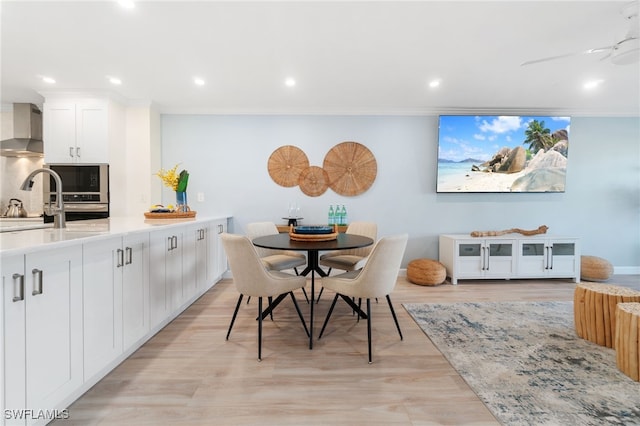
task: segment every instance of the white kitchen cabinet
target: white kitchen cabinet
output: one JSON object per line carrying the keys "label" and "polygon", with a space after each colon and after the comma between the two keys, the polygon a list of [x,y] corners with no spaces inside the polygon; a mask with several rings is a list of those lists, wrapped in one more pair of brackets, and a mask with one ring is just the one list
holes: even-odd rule
{"label": "white kitchen cabinet", "polygon": [[[2,259],[5,333],[4,338],[5,410],[19,410],[3,412],[5,425],[43,424],[53,418],[39,416],[40,410],[50,410],[48,416],[55,415],[55,410],[61,410],[66,398],[81,385],[83,380],[82,343],[82,248],[78,245],[58,250],[48,250]],[[22,419],[15,418],[11,413],[19,413],[21,409],[32,411],[22,411]]]}
{"label": "white kitchen cabinet", "polygon": [[97,374],[102,373],[105,368],[148,331],[148,233],[113,237],[85,243],[83,247],[84,266],[83,271],[83,314],[84,336],[84,379],[88,380]]}
{"label": "white kitchen cabinet", "polygon": [[122,353],[122,274],[121,269],[123,265],[122,240],[121,236],[83,244],[83,251],[84,260],[83,275],[84,374],[84,381],[97,374],[106,365]]}
{"label": "white kitchen cabinet", "polygon": [[[0,325],[0,403],[2,410],[0,425],[44,424],[55,417],[64,418],[72,414],[66,409],[73,401],[117,365],[215,283],[226,270],[226,260],[219,235],[226,230],[227,218],[161,226],[128,229],[128,220],[110,219],[110,229],[122,229],[112,234],[96,235],[89,239],[54,242],[46,249],[30,247],[1,254],[2,274]],[[46,230],[33,230],[49,240],[59,234]],[[11,232],[3,242],[7,244],[15,236]],[[22,419],[10,418],[12,412]],[[32,416],[40,416],[35,423]]]}
{"label": "white kitchen cabinet", "polygon": [[168,229],[152,232],[150,239],[150,282],[150,324],[152,328],[167,322],[173,318],[172,314],[183,300],[182,259],[183,237],[183,227],[173,227]]}
{"label": "white kitchen cabinet", "polygon": [[539,278],[539,277],[574,278],[578,283],[580,272],[580,257],[576,255],[579,252],[578,241],[574,239],[550,238],[530,240],[520,240],[518,243],[519,261],[518,266],[518,275],[522,277]]}
{"label": "white kitchen cabinet", "polygon": [[123,298],[123,346],[125,350],[129,348],[145,336],[149,330],[149,249],[150,245],[148,233],[138,233],[123,236],[123,243],[124,264],[122,268],[123,280],[123,288],[122,292]]}
{"label": "white kitchen cabinet", "polygon": [[185,298],[188,299],[207,288],[209,280],[208,267],[209,269],[210,243],[210,227],[209,223],[200,223],[200,224],[188,226],[185,232],[185,238],[183,254],[183,286],[185,294]]}
{"label": "white kitchen cabinet", "polygon": [[43,119],[43,134],[45,163],[109,163],[109,102],[105,99],[57,100],[47,99],[44,104]]}
{"label": "white kitchen cabinet", "polygon": [[211,222],[210,231],[210,241],[211,253],[209,257],[210,264],[209,269],[209,282],[214,283],[220,280],[225,272],[227,271],[227,259],[220,235],[227,231],[227,219],[219,219]]}
{"label": "white kitchen cabinet", "polygon": [[439,261],[445,265],[452,284],[457,284],[458,279],[485,279],[538,278],[573,278],[576,283],[579,279],[579,250],[578,239],[566,237],[534,236],[520,236],[482,237],[475,238],[468,235],[441,235],[439,241]]}
{"label": "white kitchen cabinet", "polygon": [[2,267],[2,294],[3,298],[2,327],[3,337],[1,342],[3,346],[4,361],[0,366],[4,380],[4,385],[0,391],[2,395],[1,406],[3,415],[0,421],[1,425],[25,424],[24,419],[21,423],[11,415],[7,417],[5,413],[11,414],[13,410],[26,409],[26,384],[25,379],[26,341],[25,318],[26,310],[25,265],[24,254],[10,257],[2,257],[1,261]]}

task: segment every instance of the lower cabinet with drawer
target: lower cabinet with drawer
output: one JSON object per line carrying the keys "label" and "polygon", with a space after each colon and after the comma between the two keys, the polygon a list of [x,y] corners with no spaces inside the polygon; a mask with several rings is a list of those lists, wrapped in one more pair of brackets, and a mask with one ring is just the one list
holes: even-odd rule
{"label": "lower cabinet with drawer", "polygon": [[468,235],[441,235],[439,239],[439,259],[445,266],[452,283],[456,285],[459,279],[500,279],[533,278],[570,278],[578,283],[580,275],[580,262],[579,239],[571,237],[554,237],[545,235],[488,237],[473,238]]}
{"label": "lower cabinet with drawer", "polygon": [[0,381],[0,426],[15,425],[42,425],[69,415],[67,407],[215,284],[226,270],[226,259],[218,238],[226,228],[227,218],[221,218],[96,235],[92,238],[80,238],[51,245],[49,249],[39,247],[0,252]]}
{"label": "lower cabinet with drawer", "polygon": [[69,395],[83,384],[82,299],[82,247],[78,245],[58,250],[44,250],[24,255],[2,257],[2,278],[3,326],[2,341],[4,362],[1,367],[4,375],[1,425],[26,425],[43,424],[64,413],[54,410],[69,403]]}

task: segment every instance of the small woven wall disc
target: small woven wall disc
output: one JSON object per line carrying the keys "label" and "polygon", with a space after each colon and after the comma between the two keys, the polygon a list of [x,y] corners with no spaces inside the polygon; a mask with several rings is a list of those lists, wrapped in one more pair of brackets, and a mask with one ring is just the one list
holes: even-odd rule
{"label": "small woven wall disc", "polygon": [[376,177],[377,173],[377,163],[371,151],[363,145],[356,142],[343,142],[333,147],[327,154],[324,159],[323,168],[327,173],[329,177],[329,187],[338,194],[346,196],[354,196],[362,193],[369,189]]}
{"label": "small woven wall disc", "polygon": [[299,185],[302,192],[309,196],[315,197],[323,194],[327,190],[329,179],[327,174],[323,168],[316,166],[310,166],[302,171],[299,178]]}
{"label": "small woven wall disc", "polygon": [[302,171],[309,167],[309,162],[305,153],[300,149],[291,145],[286,145],[275,150],[268,159],[268,172],[272,179],[278,184],[285,187],[292,187],[298,185],[299,176]]}

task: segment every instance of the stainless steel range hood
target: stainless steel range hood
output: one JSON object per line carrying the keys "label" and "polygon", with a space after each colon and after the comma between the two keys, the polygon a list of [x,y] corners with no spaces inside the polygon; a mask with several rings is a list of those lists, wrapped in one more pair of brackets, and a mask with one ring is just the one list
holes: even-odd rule
{"label": "stainless steel range hood", "polygon": [[37,106],[29,103],[13,103],[13,128],[14,136],[13,138],[0,141],[0,155],[11,157],[43,157],[42,124],[42,114]]}

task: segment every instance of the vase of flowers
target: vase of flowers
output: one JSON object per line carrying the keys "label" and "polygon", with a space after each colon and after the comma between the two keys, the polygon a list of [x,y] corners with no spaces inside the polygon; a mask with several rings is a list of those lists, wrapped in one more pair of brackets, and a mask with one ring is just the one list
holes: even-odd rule
{"label": "vase of flowers", "polygon": [[182,170],[179,174],[177,171],[179,164],[176,164],[173,168],[168,170],[162,169],[156,173],[167,187],[175,191],[176,195],[176,206],[175,211],[180,212],[185,212],[190,211],[187,201],[187,192],[186,194],[189,176],[188,170]]}

